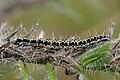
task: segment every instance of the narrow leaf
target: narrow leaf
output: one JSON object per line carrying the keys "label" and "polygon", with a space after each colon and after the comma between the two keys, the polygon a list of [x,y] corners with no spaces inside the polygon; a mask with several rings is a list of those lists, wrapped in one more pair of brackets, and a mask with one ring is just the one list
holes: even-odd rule
{"label": "narrow leaf", "polygon": [[54,67],[49,64],[51,63],[47,63],[46,66],[46,70],[48,75],[48,79],[51,80],[57,80],[57,78],[55,72]]}

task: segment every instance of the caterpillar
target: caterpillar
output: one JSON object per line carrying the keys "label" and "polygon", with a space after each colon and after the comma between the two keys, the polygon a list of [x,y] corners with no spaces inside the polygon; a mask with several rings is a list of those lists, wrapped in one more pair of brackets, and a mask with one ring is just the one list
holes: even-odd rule
{"label": "caterpillar", "polygon": [[110,36],[108,35],[99,35],[101,36],[97,36],[89,38],[85,40],[78,40],[74,39],[70,40],[66,39],[58,40],[60,39],[53,39],[55,40],[41,38],[39,39],[32,39],[22,38],[24,39],[20,38],[16,39],[14,43],[15,45],[22,46],[28,46],[29,45],[30,46],[39,47],[39,45],[48,46],[52,46],[56,47],[54,46],[59,47],[75,47],[73,46],[78,47],[82,47],[90,45],[101,42],[108,41],[110,40]]}
{"label": "caterpillar", "polygon": [[[44,35],[44,31],[40,31],[42,32],[40,33],[38,38],[36,39],[22,38],[18,38],[13,41],[13,44],[18,48],[23,51],[26,52],[31,51],[31,48],[35,54],[36,52],[41,54],[43,55],[47,54],[46,55],[50,54],[51,55],[56,54],[58,56],[60,55],[58,54],[63,55],[69,55],[69,54],[73,57],[77,57],[82,54],[99,46],[103,45],[107,42],[110,41],[111,38],[113,33],[114,28],[114,24],[113,23],[109,29],[108,28],[107,34],[104,34],[96,36],[91,37],[87,39],[82,39],[84,40],[80,39],[79,40],[75,39],[53,39],[55,38],[51,39],[48,39],[43,37]],[[32,30],[33,31],[32,29],[30,32],[30,34]],[[28,34],[27,36],[29,36]],[[36,53],[35,55],[37,55]],[[63,54],[60,54],[61,53]]]}

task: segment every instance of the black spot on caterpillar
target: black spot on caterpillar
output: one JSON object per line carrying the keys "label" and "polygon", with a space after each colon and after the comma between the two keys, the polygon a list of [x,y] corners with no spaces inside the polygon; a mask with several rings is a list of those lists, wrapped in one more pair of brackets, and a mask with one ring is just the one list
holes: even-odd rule
{"label": "black spot on caterpillar", "polygon": [[42,39],[44,38],[36,39],[32,39],[22,38],[24,39],[19,38],[15,40],[14,44],[20,46],[29,46],[27,45],[31,46],[35,46],[39,47],[39,45],[49,46],[60,47],[58,46],[67,47],[72,46],[81,47],[90,45],[101,42],[108,41],[110,40],[110,36],[106,35],[99,35],[101,36],[97,36],[89,38],[85,40],[79,40],[73,39],[69,41],[68,39],[64,40],[66,39],[59,40],[59,39],[50,40],[52,39]]}

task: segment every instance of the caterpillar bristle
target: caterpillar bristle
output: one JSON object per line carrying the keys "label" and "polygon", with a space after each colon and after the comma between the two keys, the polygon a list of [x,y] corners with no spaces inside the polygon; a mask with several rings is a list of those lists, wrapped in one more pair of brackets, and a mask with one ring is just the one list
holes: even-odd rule
{"label": "caterpillar bristle", "polygon": [[81,47],[88,46],[92,44],[95,44],[100,42],[109,41],[110,39],[111,38],[107,35],[99,35],[101,36],[96,36],[83,40],[78,40],[74,39],[70,40],[66,39],[58,40],[60,39],[54,39],[54,40],[42,38],[38,39],[29,39],[25,38],[21,39],[20,38],[16,39],[14,44],[17,45],[22,44],[22,46],[26,46],[24,45],[29,44],[29,46],[30,46],[34,45],[35,47],[35,45],[39,47],[39,45],[50,46],[48,47],[52,46],[57,47],[62,47],[60,46],[64,47],[62,46],[69,47],[74,47],[72,46]]}

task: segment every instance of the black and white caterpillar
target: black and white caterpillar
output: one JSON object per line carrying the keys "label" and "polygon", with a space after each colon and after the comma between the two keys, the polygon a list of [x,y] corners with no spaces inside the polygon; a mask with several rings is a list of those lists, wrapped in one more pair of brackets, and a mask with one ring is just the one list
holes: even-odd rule
{"label": "black and white caterpillar", "polygon": [[39,47],[39,45],[49,46],[64,47],[72,47],[76,46],[77,47],[81,47],[90,45],[101,42],[105,41],[109,41],[110,40],[110,36],[108,35],[99,35],[101,36],[97,36],[89,38],[85,40],[78,40],[74,39],[70,40],[66,39],[58,40],[60,39],[53,39],[55,40],[41,38],[39,39],[32,39],[22,38],[24,39],[20,38],[16,39],[14,43],[16,45],[21,46],[25,46],[29,45],[33,46],[33,45],[37,47]]}
{"label": "black and white caterpillar", "polygon": [[[48,39],[43,37],[44,35],[44,31],[41,31],[41,32],[38,38],[36,39],[31,39],[27,37],[28,38],[22,37],[24,38],[18,38],[14,40],[13,39],[13,43],[16,47],[17,45],[17,48],[21,48],[19,49],[26,52],[31,51],[31,49],[35,52],[37,52],[41,54],[53,54],[51,55],[56,54],[56,55],[62,53],[64,53],[60,55],[67,54],[65,55],[71,54],[72,57],[74,57],[84,53],[90,50],[105,44],[110,41],[111,38],[113,33],[114,28],[114,24],[112,24],[106,33],[107,34],[104,34],[96,36],[90,37],[92,38],[85,39],[81,40],[83,39],[77,39],[79,40],[71,38],[69,39],[54,39],[54,37],[53,35],[53,39]],[[33,31],[32,29],[31,31]]]}

